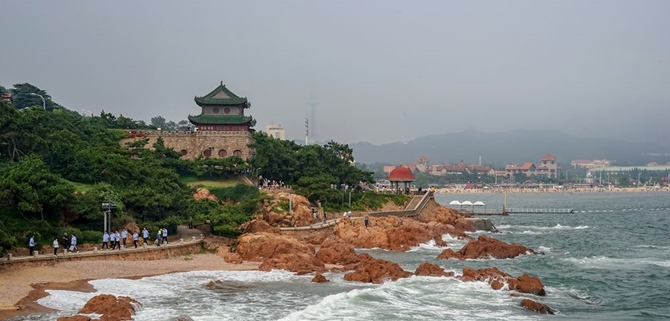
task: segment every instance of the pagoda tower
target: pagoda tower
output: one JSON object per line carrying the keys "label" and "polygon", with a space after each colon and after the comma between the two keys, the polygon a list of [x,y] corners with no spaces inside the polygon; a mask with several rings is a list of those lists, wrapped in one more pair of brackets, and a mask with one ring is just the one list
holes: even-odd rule
{"label": "pagoda tower", "polygon": [[245,116],[244,110],[251,107],[246,97],[239,97],[231,91],[221,82],[219,86],[206,95],[201,97],[195,97],[194,100],[197,105],[201,107],[201,114],[194,116],[188,115],[189,121],[195,125],[197,131],[214,132],[254,132],[252,128],[257,122],[250,116]]}

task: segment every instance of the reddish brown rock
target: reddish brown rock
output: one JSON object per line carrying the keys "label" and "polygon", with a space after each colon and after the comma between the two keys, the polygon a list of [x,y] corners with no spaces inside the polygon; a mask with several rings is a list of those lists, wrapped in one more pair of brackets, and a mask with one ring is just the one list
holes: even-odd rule
{"label": "reddish brown rock", "polygon": [[446,259],[455,258],[463,260],[464,259],[491,258],[502,259],[513,258],[523,254],[529,253],[536,254],[536,252],[531,249],[519,244],[510,244],[485,235],[480,235],[476,241],[472,240],[457,252],[454,252],[449,249],[444,250],[436,259]]}
{"label": "reddish brown rock", "polygon": [[463,274],[460,278],[464,281],[485,281],[489,283],[493,289],[498,290],[503,288],[506,283],[509,290],[538,295],[542,296],[547,295],[543,284],[538,277],[533,277],[526,274],[516,278],[493,267],[494,268],[488,268],[476,270],[469,268],[463,268]]}
{"label": "reddish brown rock", "polygon": [[236,251],[244,261],[262,261],[266,259],[271,258],[281,254],[298,254],[300,253],[309,254],[313,256],[314,252],[312,248],[300,242],[292,237],[271,233],[263,233],[258,233],[244,234],[238,237]]}
{"label": "reddish brown rock", "polygon": [[435,241],[436,246],[441,247],[445,247],[449,245],[443,240],[441,236],[440,236],[437,235],[433,237],[434,243]]}
{"label": "reddish brown rock", "polygon": [[89,317],[87,316],[77,315],[75,316],[64,317],[60,317],[56,320],[59,321],[89,321],[93,320]]}
{"label": "reddish brown rock", "polygon": [[441,267],[435,264],[428,263],[424,262],[418,266],[415,272],[415,275],[420,276],[435,276],[439,277],[441,276],[445,276],[449,277],[454,276],[454,272],[447,272]]}
{"label": "reddish brown rock", "polygon": [[312,278],[311,282],[318,283],[323,283],[330,282],[329,280],[324,277],[321,273],[317,273],[313,279]]}
{"label": "reddish brown rock", "polygon": [[445,249],[438,255],[436,259],[441,260],[452,259],[457,259],[461,260],[462,259],[460,255],[452,250],[453,249]]}
{"label": "reddish brown rock", "polygon": [[277,234],[282,232],[279,229],[270,225],[267,221],[259,219],[254,219],[256,220],[249,221],[242,224],[239,229],[244,233],[257,233],[261,232],[270,233],[275,233]]}
{"label": "reddish brown rock", "polygon": [[380,284],[388,280],[395,281],[400,278],[405,278],[411,276],[412,273],[404,270],[396,263],[379,259],[374,259],[372,260],[364,261],[360,262],[354,271],[345,275],[344,279],[348,281],[354,281],[359,282]]}
{"label": "reddish brown rock", "polygon": [[553,315],[554,314],[554,310],[548,306],[542,303],[529,299],[523,299],[520,303],[521,306],[526,309],[540,314],[549,314]]}
{"label": "reddish brown rock", "polygon": [[217,255],[223,258],[225,262],[233,264],[240,264],[243,262],[239,254],[237,253],[230,252],[230,248],[226,245],[222,245],[217,248]]}
{"label": "reddish brown rock", "polygon": [[[261,211],[263,220],[267,221],[272,226],[280,227],[299,226],[306,226],[315,223],[311,209],[312,207],[308,199],[303,196],[294,193],[292,194],[287,190],[263,190],[269,197],[265,199]],[[288,211],[289,199],[292,196],[291,204],[293,208],[292,211]]]}
{"label": "reddish brown rock", "polygon": [[313,254],[303,253],[288,253],[286,254],[279,254],[265,260],[261,264],[258,269],[262,271],[270,271],[274,269],[288,270],[300,274],[306,274],[314,272],[326,272],[325,264],[318,259]]}
{"label": "reddish brown rock", "polygon": [[353,246],[334,238],[327,238],[322,244],[316,256],[318,259],[327,264],[334,264],[343,265],[360,262],[360,258],[356,254]]}
{"label": "reddish brown rock", "polygon": [[515,279],[509,279],[508,283],[510,290],[515,290],[522,293],[527,293],[542,296],[547,295],[543,284],[538,277],[535,277],[524,274]]}
{"label": "reddish brown rock", "polygon": [[218,200],[215,195],[211,194],[209,190],[205,188],[198,188],[194,194],[193,195],[194,199],[198,200],[207,199],[217,202]]}
{"label": "reddish brown rock", "polygon": [[130,297],[122,296],[117,297],[113,295],[101,294],[90,299],[79,312],[81,314],[89,314],[94,313],[102,315],[101,320],[131,320],[137,309],[141,304]]}

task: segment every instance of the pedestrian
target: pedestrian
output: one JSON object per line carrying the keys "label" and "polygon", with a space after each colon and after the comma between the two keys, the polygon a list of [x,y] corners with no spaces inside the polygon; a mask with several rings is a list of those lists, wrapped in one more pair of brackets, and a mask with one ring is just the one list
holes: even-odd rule
{"label": "pedestrian", "polygon": [[76,251],[78,254],[79,250],[77,246],[77,239],[75,235],[73,233],[70,240],[70,246],[69,251],[72,252]]}
{"label": "pedestrian", "polygon": [[126,243],[127,233],[127,229],[126,231],[125,227],[121,233],[121,238],[124,250],[126,247]]}
{"label": "pedestrian", "polygon": [[111,248],[108,250],[114,250],[116,247],[116,236],[114,231],[110,231],[110,238]]}
{"label": "pedestrian", "polygon": [[323,221],[325,224],[327,221],[327,214],[324,210]]}
{"label": "pedestrian", "polygon": [[115,233],[116,242],[118,247],[118,250],[122,249],[121,248],[121,235],[119,231],[117,230]]}
{"label": "pedestrian", "polygon": [[34,250],[36,243],[35,244],[34,234],[31,234],[31,236],[28,243],[29,243],[29,250],[30,256],[33,256]]}
{"label": "pedestrian", "polygon": [[57,251],[59,247],[58,237],[57,234],[53,241],[53,248],[54,256],[57,256]]}
{"label": "pedestrian", "polygon": [[110,236],[106,229],[103,234],[102,240],[102,244],[101,249],[109,249],[109,242]]}
{"label": "pedestrian", "polygon": [[368,228],[368,227],[370,223],[368,218],[367,215],[364,219],[364,223],[366,228]]}
{"label": "pedestrian", "polygon": [[139,240],[139,235],[137,231],[134,231],[132,236],[133,238],[133,242],[135,249],[137,248],[138,238]]}
{"label": "pedestrian", "polygon": [[162,241],[162,231],[160,228],[157,232],[156,237],[156,242],[157,246],[160,246]]}
{"label": "pedestrian", "polygon": [[347,213],[348,218],[351,219],[352,215],[352,213],[353,212],[349,211]]}
{"label": "pedestrian", "polygon": [[167,228],[163,228],[162,231],[162,236],[164,243],[169,244],[168,239],[168,232]]}
{"label": "pedestrian", "polygon": [[144,244],[148,245],[149,241],[149,233],[145,226],[142,232],[143,244]]}
{"label": "pedestrian", "polygon": [[70,238],[68,237],[68,233],[66,232],[65,231],[61,239],[61,242],[63,246],[63,253],[66,254],[67,254],[67,250],[68,252]]}

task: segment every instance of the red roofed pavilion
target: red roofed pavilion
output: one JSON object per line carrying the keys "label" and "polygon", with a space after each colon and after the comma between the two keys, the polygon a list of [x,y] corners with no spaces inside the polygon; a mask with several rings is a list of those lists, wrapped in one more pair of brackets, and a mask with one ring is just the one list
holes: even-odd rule
{"label": "red roofed pavilion", "polygon": [[[415,178],[410,169],[404,166],[399,166],[391,171],[387,179],[390,181],[392,190],[395,185],[395,194],[408,193],[410,184]],[[401,181],[403,184],[403,188],[401,191],[400,186]]]}

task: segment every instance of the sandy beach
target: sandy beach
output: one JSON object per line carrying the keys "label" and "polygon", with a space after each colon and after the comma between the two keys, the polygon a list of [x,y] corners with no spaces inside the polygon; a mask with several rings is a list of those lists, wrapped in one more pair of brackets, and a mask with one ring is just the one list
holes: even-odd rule
{"label": "sandy beach", "polygon": [[193,254],[158,260],[128,261],[120,261],[116,268],[110,268],[110,261],[85,261],[57,263],[51,266],[28,267],[0,272],[0,320],[8,319],[15,316],[39,312],[46,312],[51,310],[41,306],[34,301],[48,295],[44,290],[49,289],[62,289],[92,292],[96,290],[87,282],[91,280],[109,278],[137,278],[170,273],[201,270],[256,270],[259,264],[255,262],[246,262],[242,264],[233,264],[227,263],[219,256],[215,254]]}

